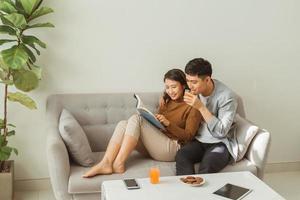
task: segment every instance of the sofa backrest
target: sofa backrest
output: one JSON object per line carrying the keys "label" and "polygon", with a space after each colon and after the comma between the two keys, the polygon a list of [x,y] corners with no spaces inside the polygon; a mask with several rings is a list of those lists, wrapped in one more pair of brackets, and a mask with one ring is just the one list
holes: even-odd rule
{"label": "sofa backrest", "polygon": [[[101,151],[105,150],[107,145],[116,125],[119,121],[127,119],[136,112],[136,100],[133,96],[133,93],[101,93],[99,94],[58,94],[49,96],[47,102],[47,109],[48,115],[53,116],[47,119],[56,120],[56,125],[58,128],[58,121],[61,113],[64,108],[68,110],[78,121],[84,130],[88,138],[92,151]],[[161,93],[138,93],[146,107],[150,110],[154,112],[158,106],[158,100]]]}
{"label": "sofa backrest", "polygon": [[[128,119],[133,114],[136,112],[136,100],[133,96],[133,93],[100,93],[98,94],[58,94],[49,96],[47,100],[47,110],[48,120],[54,120],[50,122],[55,124],[58,130],[58,123],[61,112],[65,108],[76,118],[84,130],[88,138],[92,151],[103,151],[105,150],[116,125],[119,121]],[[146,107],[154,113],[158,107],[158,101],[161,93],[157,92],[151,93],[138,93]],[[245,117],[245,113],[242,100],[239,97],[238,113],[243,117]]]}

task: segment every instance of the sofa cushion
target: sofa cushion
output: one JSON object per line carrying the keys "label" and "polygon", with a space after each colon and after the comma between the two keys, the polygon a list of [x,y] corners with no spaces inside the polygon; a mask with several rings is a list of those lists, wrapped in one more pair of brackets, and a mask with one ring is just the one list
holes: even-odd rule
{"label": "sofa cushion", "polygon": [[87,138],[82,128],[70,112],[65,109],[63,109],[63,110],[60,117],[59,124],[59,130],[62,137],[65,143],[70,154],[74,161],[83,166],[91,166],[94,162],[92,155],[92,152]]}
{"label": "sofa cushion", "polygon": [[227,165],[224,169],[221,170],[221,172],[230,172],[245,171],[249,171],[253,174],[257,176],[257,170],[256,165],[251,162],[247,159],[246,160],[245,158],[240,161],[236,163]]}
{"label": "sofa cushion", "polygon": [[[220,171],[221,172],[228,172],[245,171],[249,171],[255,175],[257,175],[257,169],[255,165],[248,160],[244,158],[244,159],[239,162],[232,164],[227,165],[225,168]],[[195,164],[195,171],[197,172],[201,164],[202,163],[199,163]]]}
{"label": "sofa cushion", "polygon": [[[91,178],[82,178],[82,175],[90,168],[79,166],[75,164],[71,164],[70,175],[68,187],[68,193],[78,194],[97,193],[101,192],[101,185],[103,181],[110,180],[116,180],[128,178],[143,178],[148,177],[150,166],[159,166],[161,176],[175,176],[175,162],[164,162],[156,161],[150,158],[144,156],[135,151],[134,151],[127,161],[126,166],[126,172],[123,174],[101,175]],[[255,175],[257,175],[257,170],[254,164],[247,160],[248,159],[244,159],[239,162],[231,165],[226,166],[221,172],[247,171],[251,172]],[[98,162],[103,158],[104,152],[94,152],[93,155],[94,159]],[[196,172],[198,169],[200,164],[199,163],[195,165]]]}
{"label": "sofa cushion", "polygon": [[244,158],[244,157],[251,142],[254,137],[257,133],[258,131],[258,127],[254,125],[245,119],[241,117],[237,114],[236,117],[236,121],[237,127],[236,132],[238,147],[238,154],[237,161],[239,161]]}
{"label": "sofa cushion", "polygon": [[[161,176],[170,176],[175,175],[175,162],[160,162],[144,156],[138,152],[134,151],[127,161],[126,166],[126,172],[123,174],[101,175],[90,178],[82,178],[82,176],[85,172],[89,170],[89,168],[82,167],[75,164],[71,165],[69,182],[68,187],[68,193],[91,193],[100,192],[102,182],[106,180],[112,180],[128,178],[143,178],[148,177],[150,166],[157,166],[160,168],[160,172]],[[104,154],[104,152],[96,152],[93,157],[98,158],[98,161],[100,161]]]}

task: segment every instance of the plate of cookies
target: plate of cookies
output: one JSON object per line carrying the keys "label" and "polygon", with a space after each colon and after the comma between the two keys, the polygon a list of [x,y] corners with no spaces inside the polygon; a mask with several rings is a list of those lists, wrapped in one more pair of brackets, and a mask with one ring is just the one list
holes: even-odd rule
{"label": "plate of cookies", "polygon": [[195,187],[203,185],[205,183],[205,179],[201,177],[197,176],[186,176],[188,177],[184,177],[180,178],[181,182],[183,182],[185,184]]}

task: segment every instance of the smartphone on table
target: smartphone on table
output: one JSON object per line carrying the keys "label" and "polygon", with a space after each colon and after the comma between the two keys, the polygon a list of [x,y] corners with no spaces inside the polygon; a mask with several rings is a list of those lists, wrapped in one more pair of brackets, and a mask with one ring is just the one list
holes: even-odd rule
{"label": "smartphone on table", "polygon": [[131,190],[132,189],[139,189],[140,187],[136,181],[135,179],[124,179],[123,181],[125,185],[127,188],[127,189]]}

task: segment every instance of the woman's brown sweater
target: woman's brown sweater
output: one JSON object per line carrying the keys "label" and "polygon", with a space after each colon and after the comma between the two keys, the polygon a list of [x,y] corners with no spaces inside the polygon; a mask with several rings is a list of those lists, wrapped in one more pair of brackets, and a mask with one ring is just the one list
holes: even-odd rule
{"label": "woman's brown sweater", "polygon": [[166,135],[171,138],[174,139],[178,140],[180,144],[184,144],[189,141],[193,139],[199,128],[199,126],[203,120],[202,116],[199,111],[185,103],[182,99],[177,101],[169,100],[164,106],[160,107],[158,113],[164,115],[170,122],[169,126],[166,127],[167,131],[166,130]]}

